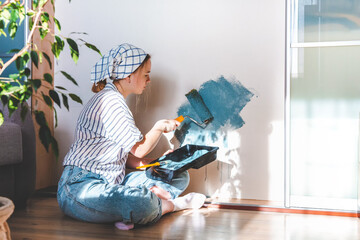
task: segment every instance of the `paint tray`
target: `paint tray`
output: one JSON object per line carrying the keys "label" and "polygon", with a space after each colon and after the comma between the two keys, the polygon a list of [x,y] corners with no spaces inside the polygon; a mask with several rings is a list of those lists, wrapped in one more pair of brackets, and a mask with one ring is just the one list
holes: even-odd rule
{"label": "paint tray", "polygon": [[208,164],[213,161],[217,158],[217,153],[218,147],[204,146],[196,145],[192,145],[188,144],[172,152],[153,161],[152,163],[157,162],[164,163],[165,161],[168,163],[163,165],[150,167],[146,169],[146,177],[157,180],[161,180],[166,182],[170,182],[173,178],[173,177],[182,172],[191,168],[198,169]]}

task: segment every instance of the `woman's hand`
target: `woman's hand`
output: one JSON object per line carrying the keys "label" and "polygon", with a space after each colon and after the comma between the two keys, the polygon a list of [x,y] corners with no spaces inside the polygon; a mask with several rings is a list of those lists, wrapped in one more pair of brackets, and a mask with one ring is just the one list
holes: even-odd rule
{"label": "woman's hand", "polygon": [[176,121],[178,120],[171,119],[169,120],[165,119],[163,120],[159,120],[159,121],[155,123],[154,127],[158,130],[165,133],[173,131],[180,125],[180,122]]}
{"label": "woman's hand", "polygon": [[166,132],[174,131],[180,124],[181,123],[176,120],[171,119],[173,120],[159,120],[159,121],[155,123],[154,127],[146,134],[140,142],[138,142],[132,147],[131,152],[133,155],[139,158],[143,158],[144,157],[155,147],[163,133],[168,133]]}

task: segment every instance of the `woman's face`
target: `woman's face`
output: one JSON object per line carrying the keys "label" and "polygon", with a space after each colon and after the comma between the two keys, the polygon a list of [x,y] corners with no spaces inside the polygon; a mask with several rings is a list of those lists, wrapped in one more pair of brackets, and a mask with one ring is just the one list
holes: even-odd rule
{"label": "woman's face", "polygon": [[138,94],[142,94],[142,93],[145,89],[148,83],[150,83],[151,62],[150,58],[143,66],[143,67],[137,70],[137,71],[130,75],[130,77],[133,93]]}

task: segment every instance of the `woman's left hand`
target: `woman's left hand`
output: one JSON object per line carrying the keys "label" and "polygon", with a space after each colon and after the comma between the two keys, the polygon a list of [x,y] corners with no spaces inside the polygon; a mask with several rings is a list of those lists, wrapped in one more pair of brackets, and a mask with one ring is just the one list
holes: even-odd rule
{"label": "woman's left hand", "polygon": [[180,125],[180,122],[176,121],[178,120],[170,119],[168,120],[167,119],[161,120],[160,120],[155,123],[155,128],[165,133],[173,131]]}

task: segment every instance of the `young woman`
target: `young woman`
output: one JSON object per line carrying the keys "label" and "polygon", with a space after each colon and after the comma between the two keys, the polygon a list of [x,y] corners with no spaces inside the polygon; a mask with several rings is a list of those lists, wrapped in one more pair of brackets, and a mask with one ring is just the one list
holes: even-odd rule
{"label": "young woman", "polygon": [[144,137],[136,126],[131,112],[125,102],[126,97],[132,94],[141,94],[150,82],[151,61],[150,56],[141,49],[129,44],[121,44],[111,50],[97,62],[92,71],[92,80],[94,84],[92,90],[96,93],[85,106],[78,118],[74,142],[71,147],[63,162],[64,168],[58,187],[57,199],[60,207],[65,214],[76,219],[91,222],[116,222],[116,226],[121,229],[131,229],[136,224],[147,224],[157,222],[163,214],[188,208],[198,208],[202,206],[205,200],[205,195],[197,193],[190,193],[182,197],[177,197],[187,188],[189,181],[189,175],[187,171],[178,175],[169,183],[147,178],[144,171],[135,171],[125,176],[125,167],[134,168],[142,164],[149,164],[154,159],[144,158],[157,144],[162,134],[176,129],[180,123],[175,120],[159,120]]}

